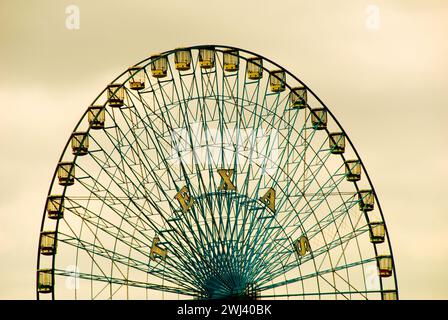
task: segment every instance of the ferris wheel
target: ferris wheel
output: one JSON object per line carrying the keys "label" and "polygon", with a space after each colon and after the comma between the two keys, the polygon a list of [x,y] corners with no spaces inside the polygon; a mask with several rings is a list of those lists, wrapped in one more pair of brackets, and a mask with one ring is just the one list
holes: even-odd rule
{"label": "ferris wheel", "polygon": [[273,61],[247,50],[219,45],[205,45],[172,50],[151,56],[126,70],[104,89],[82,115],[63,150],[52,179],[43,214],[37,256],[36,293],[38,299],[371,299],[399,299],[394,261],[389,235],[377,195],[361,159],[347,134],[328,108],[302,81]]}

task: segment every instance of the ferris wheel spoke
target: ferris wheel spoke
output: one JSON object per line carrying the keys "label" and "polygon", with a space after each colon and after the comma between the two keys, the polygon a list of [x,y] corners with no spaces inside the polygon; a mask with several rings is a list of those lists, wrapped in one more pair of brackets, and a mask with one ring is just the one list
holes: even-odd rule
{"label": "ferris wheel spoke", "polygon": [[[157,152],[160,158],[164,158],[164,149],[153,148],[146,142],[135,132],[131,126],[129,126],[129,132],[135,140],[131,141],[127,138],[124,140],[125,144],[128,148],[128,152],[132,152],[132,154],[138,155],[138,162],[134,164],[140,165],[145,168],[145,175],[139,177],[135,171],[132,167],[133,161],[130,166],[133,171],[136,175],[139,181],[148,181],[148,177],[152,177],[154,182],[162,183],[166,181],[162,179],[157,179],[154,175],[155,168],[156,168],[162,164],[157,164],[151,161],[151,160],[146,154],[147,151],[151,151],[153,150]],[[157,185],[160,194],[163,194],[168,201],[168,195],[164,192],[165,188],[162,188],[162,185]],[[123,152],[119,149],[120,154],[122,159],[132,161],[127,155],[127,152]],[[154,138],[150,138],[152,142],[156,138],[163,139],[163,137],[157,136]],[[144,128],[147,124],[142,122],[141,129],[144,130]],[[168,183],[164,186],[167,188],[172,188]],[[123,132],[120,134],[124,137],[128,136]],[[174,184],[177,180],[173,178],[171,180]],[[116,142],[123,144],[120,139]],[[133,146],[133,141],[136,148],[135,150]],[[169,175],[171,175],[171,171]]]}
{"label": "ferris wheel spoke", "polygon": [[271,284],[270,285],[260,286],[260,291],[276,288],[300,281],[306,280],[311,278],[318,277],[325,274],[338,271],[340,270],[344,270],[348,268],[353,268],[357,266],[370,263],[376,261],[376,259],[374,258],[368,258],[370,259],[366,259],[348,264],[336,267],[309,274],[299,277],[297,277]]}
{"label": "ferris wheel spoke", "polygon": [[87,253],[94,255],[98,255],[103,257],[109,260],[120,272],[124,277],[124,274],[118,266],[118,264],[122,264],[124,266],[129,266],[136,269],[140,271],[147,272],[147,263],[118,253],[112,250],[106,248],[102,245],[100,240],[96,239],[95,243],[88,242],[79,238],[75,235],[71,236],[61,232],[60,235],[59,241],[65,244],[81,249]]}
{"label": "ferris wheel spoke", "polygon": [[[281,92],[271,93],[268,92],[268,85],[266,84],[264,91],[262,102],[260,104],[260,112],[258,115],[259,122],[256,128],[260,127],[264,132],[266,130],[267,132],[276,131],[283,126],[290,129],[289,134],[292,130],[291,124],[286,121],[285,116],[288,114],[287,109],[287,99],[286,95],[282,94]],[[262,153],[266,154],[268,150],[263,150]],[[268,139],[270,139],[272,135],[268,135]],[[267,157],[264,157],[263,161],[267,159]]]}
{"label": "ferris wheel spoke", "polygon": [[[123,229],[118,227],[91,211],[84,207],[78,203],[74,204],[74,205],[69,205],[66,209],[73,212],[87,223],[97,226],[100,230],[116,239],[126,245],[131,249],[141,254],[141,256],[147,260],[148,252],[150,248],[150,240],[144,232],[141,231],[142,227],[137,225],[133,225],[134,233],[132,234]],[[146,239],[140,240],[135,237],[135,231],[142,235]],[[167,263],[173,267],[169,272],[174,272],[175,273],[177,266]],[[175,249],[172,251],[178,256],[180,256],[180,252]],[[153,272],[147,268],[142,268],[148,272]],[[142,266],[148,264],[141,261]],[[71,203],[72,199],[66,199]]]}
{"label": "ferris wheel spoke", "polygon": [[[117,226],[93,211],[89,210],[88,207],[84,206],[79,202],[69,197],[66,198],[68,205],[65,209],[92,226],[98,226],[100,230],[110,235],[115,237],[127,245],[142,253],[143,253],[142,249],[151,247],[149,245],[150,238],[143,232],[144,227],[137,224],[139,223],[129,224],[134,230],[132,234],[124,229]],[[136,238],[135,231],[144,238],[143,240]]]}
{"label": "ferris wheel spoke", "polygon": [[[343,244],[341,244],[341,252],[335,264],[336,265],[340,265],[342,257],[345,264],[349,263],[346,256],[346,250],[349,244],[355,239],[359,254],[359,258],[362,260],[363,258],[360,249],[358,241],[358,236],[347,241]],[[352,221],[350,215],[346,215],[341,220],[340,224],[342,224],[344,219],[347,218],[350,220],[351,226],[353,231],[357,229],[364,215],[360,214],[354,225]],[[337,274],[340,278],[344,280],[350,287],[354,289],[354,288],[351,284],[349,271],[350,270],[346,269],[346,279]],[[364,265],[361,265],[362,270],[362,274],[364,286],[366,286],[366,273],[364,269]],[[324,266],[325,256],[318,268],[318,271]],[[326,256],[330,254],[330,250],[324,255]],[[336,237],[336,233],[332,240],[334,241]]]}
{"label": "ferris wheel spoke", "polygon": [[[183,172],[184,177],[188,186],[189,185],[192,184],[189,182],[188,173],[185,169],[185,166],[180,161],[181,168]],[[162,104],[157,100],[156,100],[159,105],[159,106],[161,109],[166,108],[166,104]],[[168,117],[166,121],[167,121],[170,127],[171,127],[170,117]],[[196,215],[192,215],[192,216],[197,223],[197,219],[198,219]],[[170,114],[168,110],[167,110],[166,114]],[[200,244],[200,242],[196,241],[196,244]],[[205,235],[203,234],[199,235],[202,237]],[[198,173],[198,177],[200,174],[201,173]],[[194,212],[195,212],[195,210],[191,210]],[[207,232],[209,231],[207,227]],[[203,210],[200,211],[203,212]],[[201,231],[203,230],[198,230]],[[191,141],[190,142],[191,144]]]}
{"label": "ferris wheel spoke", "polygon": [[[172,287],[168,286],[155,284],[151,284],[144,282],[133,280],[116,278],[112,277],[108,277],[103,275],[99,275],[83,273],[76,273],[76,276],[84,280],[89,280],[101,282],[105,282],[109,284],[116,284],[129,286],[134,287],[147,289],[167,292],[186,295],[189,296],[195,296],[197,293],[197,291],[185,289],[185,288]],[[73,277],[73,272],[68,272],[65,270],[55,269],[55,275],[69,277]]]}
{"label": "ferris wheel spoke", "polygon": [[340,205],[337,207],[328,211],[328,214],[322,217],[318,222],[313,225],[309,226],[305,231],[308,236],[309,241],[319,234],[329,226],[332,225],[344,217],[349,215],[349,210],[359,203],[358,202],[353,195],[345,201],[347,205]]}
{"label": "ferris wheel spoke", "polygon": [[[325,226],[321,226],[321,223],[323,219],[319,221],[316,216],[315,218],[318,222],[316,224],[318,229],[318,233],[322,233],[325,228],[330,225],[331,222],[326,224]],[[337,189],[339,183],[343,179],[339,179],[339,182],[338,181],[334,181],[334,175],[329,174],[331,175],[329,180],[333,180],[331,181],[334,182],[334,187],[331,188],[333,189]],[[332,218],[335,224],[336,222],[338,217],[335,217],[332,209],[330,209],[330,214],[326,217],[329,217],[329,222]],[[339,230],[340,229],[336,227],[336,231],[335,232],[334,237],[339,236],[340,238]],[[332,261],[328,253],[327,255],[330,259],[330,265],[334,265]],[[310,211],[314,216],[315,209],[314,209]],[[347,206],[345,206],[346,210],[344,211],[348,212],[348,210]],[[343,198],[343,204],[345,205],[346,203]],[[320,190],[322,190],[322,186],[319,186]],[[308,234],[308,239],[312,239],[311,238]],[[348,270],[347,272],[347,277],[349,277]],[[326,170],[325,163],[325,161],[324,164],[323,164]],[[323,238],[326,243],[328,241]],[[324,260],[323,259],[321,264],[323,264]],[[324,200],[328,199],[327,198],[326,196]],[[305,232],[306,235],[309,232]]]}
{"label": "ferris wheel spoke", "polygon": [[260,178],[259,183],[261,180]]}
{"label": "ferris wheel spoke", "polygon": [[[262,117],[258,117],[258,122],[256,122],[256,118],[254,115],[253,120],[252,128],[255,128],[252,133],[250,137],[251,138],[250,145],[251,147],[249,153],[249,162],[246,168],[247,172],[244,185],[246,188],[241,191],[249,197],[249,190],[247,187],[249,183],[251,177],[250,174],[252,170],[254,149],[252,146],[255,146],[257,142],[256,140],[258,136],[258,131],[261,126],[262,121]],[[260,224],[257,224],[258,229],[254,229],[256,224],[254,222],[256,218],[254,214],[251,219],[247,233],[243,229],[243,234],[246,233],[247,235],[245,242],[250,240],[255,241],[255,245],[259,237]],[[261,82],[257,81],[256,84],[256,88],[254,91],[254,96],[256,93],[256,97],[254,103],[255,107],[254,114],[256,114],[258,106],[258,96],[260,92],[259,83]],[[266,99],[267,85],[265,87],[264,94],[262,100],[260,104],[260,112],[266,103]],[[248,257],[246,256],[250,255],[249,246],[245,245],[243,248],[243,256]],[[252,198],[257,199],[258,197],[258,184],[252,194],[253,194]],[[244,85],[243,94],[243,99],[246,89],[246,85],[249,84],[245,81]],[[256,230],[254,238],[249,237]],[[259,184],[261,180],[260,178],[255,178],[254,181],[258,180]],[[246,259],[245,266],[248,264]]]}
{"label": "ferris wheel spoke", "polygon": [[[246,218],[245,216],[244,219]],[[255,219],[255,216],[254,217]],[[253,222],[253,221],[252,220],[252,222]]]}
{"label": "ferris wheel spoke", "polygon": [[[259,188],[261,182],[261,178],[258,183],[257,188]],[[270,232],[267,232],[266,235],[266,239],[269,236]],[[261,166],[264,167],[261,169],[265,169],[266,164],[265,163]],[[277,180],[275,176],[272,180],[275,181]],[[279,170],[277,170],[276,173],[277,174],[281,171]],[[268,228],[271,230],[276,229],[274,228]]]}
{"label": "ferris wheel spoke", "polygon": [[[349,273],[349,269],[346,269],[346,278],[342,277],[338,272],[333,273],[348,286],[348,290],[354,290],[349,294],[356,294],[360,295],[364,298],[367,299],[367,297],[366,293],[371,293],[371,291],[375,291],[376,290],[367,291],[363,290],[359,290],[352,285],[350,281]],[[362,269],[364,266],[365,265],[361,265]]]}
{"label": "ferris wheel spoke", "polygon": [[[267,232],[264,234],[266,235],[265,238],[267,238],[271,236],[273,235],[269,232],[271,230],[282,230],[277,228],[269,228],[271,229]],[[262,241],[260,241],[260,243],[265,243]],[[284,238],[287,239],[289,238]],[[268,249],[270,249],[269,247]],[[274,237],[275,239],[275,236]]]}
{"label": "ferris wheel spoke", "polygon": [[[196,165],[203,163],[204,172],[208,174],[209,183],[207,188],[204,184],[204,192],[209,192],[212,190],[218,192],[219,181],[215,180],[216,169],[222,169],[227,167],[222,150],[225,141],[223,135],[224,129],[222,125],[223,121],[223,106],[220,97],[218,82],[217,67],[208,70],[200,69],[200,85],[198,82],[198,77],[194,76],[194,82],[197,89],[196,92],[198,99],[199,114],[195,120],[198,121],[200,128],[195,132],[191,132],[198,146],[202,149],[205,142],[205,157],[196,159]],[[211,220],[213,228],[213,236],[222,237],[218,225],[221,225],[222,221],[221,211],[219,209],[217,218],[214,214]],[[218,156],[216,150],[218,146],[221,151]],[[202,178],[201,171],[197,174]],[[217,205],[221,205],[220,198]],[[210,205],[212,214],[214,211]],[[197,61],[194,66],[197,68]],[[214,123],[218,127],[213,127]],[[212,202],[208,199],[208,203]],[[201,138],[204,137],[205,141]]]}
{"label": "ferris wheel spoke", "polygon": [[[219,237],[220,235],[217,231],[217,229],[215,219],[212,214],[211,220],[212,226],[212,230],[216,230],[211,234]],[[210,178],[209,186],[213,185],[217,185],[212,174],[212,170],[209,166],[208,171]],[[205,133],[204,133],[206,138],[207,146],[209,145],[206,127],[206,121],[202,118],[202,122]],[[210,155],[211,153],[209,149],[207,151],[208,160],[212,159],[211,158]],[[196,77],[194,77],[193,85],[194,84],[196,83],[196,89],[198,86],[196,81]],[[184,88],[185,87],[181,86],[184,97],[185,97]],[[201,172],[197,168],[198,176],[201,176]],[[205,109],[201,114],[205,114],[206,113]],[[204,102],[201,106],[207,106]],[[189,134],[192,130],[188,130]],[[184,103],[185,106],[187,106],[187,103]],[[192,94],[190,92],[190,98]],[[211,207],[210,205],[209,203],[209,207]],[[212,212],[214,212],[212,208]],[[211,163],[211,161],[208,162]]]}
{"label": "ferris wheel spoke", "polygon": [[321,279],[335,291],[325,292],[320,291],[316,293],[309,293],[285,294],[274,294],[270,295],[268,294],[261,296],[266,298],[271,297],[299,296],[318,295],[320,293],[324,295],[334,295],[337,300],[337,296],[342,296],[344,299],[349,300],[351,295],[355,294],[363,298],[363,299],[367,299],[367,294],[381,292],[377,290],[358,290],[353,286],[344,278],[340,275],[338,271],[333,271],[329,273],[338,278],[344,282],[348,284],[349,288],[344,290],[351,290],[349,291],[342,291],[336,287],[336,285],[332,283],[327,279],[326,279],[324,275],[320,274],[317,277]]}
{"label": "ferris wheel spoke", "polygon": [[[240,103],[239,88],[239,71],[227,75],[223,71],[221,79],[222,86],[221,97],[223,108],[228,104],[231,104],[233,113],[227,120],[233,125],[233,139],[228,139],[234,141],[235,141],[233,155],[233,169],[234,181],[238,181],[238,176],[239,172],[238,168],[240,159],[238,156],[241,148],[240,141],[242,138],[242,131],[240,119],[241,119],[242,115],[240,108]],[[225,227],[225,233],[229,239],[234,239],[234,233],[238,234],[238,222],[232,227],[229,219],[227,219],[227,223]],[[232,242],[226,249],[232,254],[237,254],[238,247]],[[240,211],[238,207],[241,201],[237,201],[235,211],[235,219],[238,218]],[[218,58],[222,70],[224,69],[223,62]],[[232,167],[231,162],[228,167]],[[232,200],[227,198],[228,202]],[[227,124],[223,124],[227,127]]]}
{"label": "ferris wheel spoke", "polygon": [[[153,230],[157,231],[155,232],[159,232],[164,229],[160,226],[154,226],[153,224]],[[133,198],[132,195],[128,195],[129,198]],[[179,243],[179,242],[178,238],[176,241],[175,239],[175,244],[176,242]],[[149,219],[147,220],[151,222],[151,219]],[[138,208],[137,204],[136,207]],[[175,252],[175,249],[171,249],[174,250]],[[184,264],[187,265],[189,264]]]}
{"label": "ferris wheel spoke", "polygon": [[260,297],[261,299],[265,298],[267,299],[287,297],[304,297],[302,298],[308,297],[333,296],[344,296],[348,300],[347,296],[358,294],[356,295],[361,295],[365,298],[367,294],[376,293],[381,293],[381,291],[379,290],[373,290],[369,291],[363,290],[354,290],[352,291],[345,291],[325,292],[321,291],[315,292],[297,293],[279,294],[261,294]]}
{"label": "ferris wheel spoke", "polygon": [[[209,142],[208,129],[208,121],[203,120],[203,127],[205,132],[206,142],[207,146],[212,145],[215,149],[217,145],[220,150],[219,155],[215,156],[217,160],[215,163],[211,160],[216,152],[207,147],[209,162],[212,166],[209,165],[209,174],[213,175],[213,169],[216,168],[232,170],[233,181],[237,180],[238,171],[233,158],[237,151],[235,144],[229,145],[229,141],[234,141],[235,130],[234,107],[230,111],[226,101],[229,97],[234,98],[233,92],[226,91],[225,83],[230,84],[223,71],[218,78],[217,68],[215,68],[213,73],[201,72],[207,76],[205,78],[206,86],[202,80],[202,92],[206,91],[211,96],[212,104],[216,104],[214,108],[209,106],[209,102],[205,99],[203,105],[208,111],[204,112],[211,114],[212,110],[217,110],[218,117],[211,117],[216,120],[217,130],[212,130],[211,132],[215,131],[215,136],[210,136],[211,143]],[[230,254],[234,254],[232,242],[229,237],[230,225],[230,218],[227,214],[231,209],[233,195],[228,194],[224,197],[218,197],[216,204],[216,212],[218,212],[218,220],[215,224],[221,226],[216,229],[218,239],[223,239],[222,243],[221,250],[225,250]],[[218,183],[213,180],[215,193],[221,192],[218,187],[223,181],[221,176],[221,182]],[[232,266],[228,254],[225,261],[231,269],[238,268],[238,266]],[[222,66],[221,60],[217,57],[218,65]],[[220,92],[218,79],[221,79],[221,90]]]}
{"label": "ferris wheel spoke", "polygon": [[[345,254],[346,249],[353,239],[357,239],[357,237],[353,237],[342,239],[340,238],[342,237],[339,233],[335,233],[332,239],[330,240],[330,246],[323,256],[319,266],[318,266],[317,270],[319,270],[323,267],[327,257],[329,257],[332,252],[332,250],[336,248],[335,246],[331,245],[333,243],[339,239],[341,239],[341,244],[337,247],[340,248],[341,252],[337,260],[334,264],[334,265],[338,265],[341,263],[341,259],[344,258],[342,262],[347,263],[347,258]],[[359,228],[359,229],[363,228],[368,230],[368,227],[358,227],[357,224],[359,223],[361,216],[358,220],[358,222],[355,226],[355,228]],[[354,229],[352,232],[356,235],[358,229]],[[350,233],[346,235],[343,236],[346,237],[350,234]],[[348,271],[347,273],[347,277],[349,277]],[[341,221],[341,225],[342,223],[344,221]],[[362,234],[361,232],[358,236]],[[362,259],[362,256],[359,257]]]}
{"label": "ferris wheel spoke", "polygon": [[[155,178],[154,181],[157,181]],[[161,187],[160,189],[162,189]]]}
{"label": "ferris wheel spoke", "polygon": [[[335,292],[340,293],[340,291],[336,286],[334,277],[339,273],[336,271],[329,274],[332,276],[333,276],[333,284],[330,280],[326,279],[325,275],[319,275],[319,278],[325,282],[329,287],[333,288]],[[348,301],[348,297],[346,294],[342,294],[343,298],[347,299]]]}
{"label": "ferris wheel spoke", "polygon": [[[246,79],[244,79],[242,91],[241,108],[243,110],[247,110],[253,107],[253,112],[242,112],[238,126],[239,127],[243,126],[247,128],[256,128],[255,124],[257,119],[255,115],[258,114],[259,106],[258,99],[259,101],[259,93],[260,89],[259,86],[260,80],[253,81],[249,81]],[[252,161],[248,161],[246,166],[241,166],[241,171],[246,170],[246,175],[244,179],[243,188],[239,191],[247,196],[249,195],[249,183],[252,177],[251,176]],[[256,136],[256,129],[251,132],[249,136],[251,140],[247,142],[252,146],[254,145]],[[253,159],[253,148],[250,148],[249,159]],[[249,90],[254,90],[251,96]]]}
{"label": "ferris wheel spoke", "polygon": [[[129,196],[123,197],[119,197],[107,192],[107,189],[103,189],[102,185],[98,183],[96,186],[97,190],[91,192],[91,196],[87,197],[68,196],[69,201],[73,200],[77,198],[81,200],[87,199],[87,204],[92,201],[98,200],[100,201],[114,213],[118,215],[124,221],[136,229],[150,242],[150,238],[142,231],[157,230],[162,229],[162,226],[154,223],[150,220],[142,218],[139,213],[133,210],[129,203],[125,203],[124,200],[129,200]],[[96,214],[92,211],[88,212],[79,212],[79,208],[84,209],[79,201],[76,204],[67,208],[68,210],[73,209],[73,211],[83,219],[88,219],[93,215],[99,219],[102,219],[100,214]],[[92,190],[90,185],[85,182],[85,180],[79,183],[84,186],[88,190]],[[138,210],[145,210],[137,205],[133,206]],[[136,218],[136,222],[133,222],[131,214]],[[120,207],[126,210],[119,210]],[[106,224],[105,218],[103,219],[105,224]],[[107,225],[111,225],[110,221]],[[141,226],[137,223],[140,222]]]}
{"label": "ferris wheel spoke", "polygon": [[[346,235],[336,239],[318,248],[313,249],[310,255],[303,257],[299,262],[300,265],[302,265],[309,261],[315,261],[315,259],[321,255],[326,253],[331,250],[346,243],[354,238],[359,236],[366,232],[368,232],[368,228],[360,228],[352,233]],[[283,272],[287,272],[297,267],[297,261],[293,261],[285,265],[282,269],[278,268],[276,271],[267,273],[261,278],[259,280],[260,283],[264,283],[277,276]],[[316,273],[318,270],[316,266]],[[293,252],[289,253],[293,255]],[[281,257],[278,257],[279,260]],[[274,259],[274,257],[271,258]]]}
{"label": "ferris wheel spoke", "polygon": [[[103,171],[109,179],[109,186],[103,186],[100,182],[89,175],[87,170],[78,165],[79,169],[80,168],[85,176],[81,178],[77,178],[77,181],[87,189],[98,194],[97,198],[101,200],[102,198],[99,194],[104,193],[113,200],[109,202],[103,201],[103,203],[109,206],[119,204],[131,212],[133,211],[129,205],[130,203],[142,213],[144,209],[136,201],[137,197],[134,196],[138,194],[140,199],[145,199],[148,203],[153,205],[155,210],[166,214],[163,209],[154,205],[153,201],[150,200],[146,194],[142,192],[138,185],[135,185],[133,181],[129,182],[133,187],[134,193],[131,192],[128,187],[128,183],[120,183],[116,176],[111,174],[109,170],[105,170]],[[113,193],[109,192],[110,188],[110,185],[114,185],[119,189],[125,198],[116,197]],[[114,163],[114,160],[109,157],[108,161],[114,164],[113,169],[119,172],[123,173],[123,172],[119,165]],[[148,219],[148,223],[157,231],[157,226],[151,219]],[[93,158],[100,166],[105,164],[98,158]],[[139,213],[134,211],[134,216],[139,217]],[[129,200],[129,204],[125,203],[123,199]],[[89,184],[88,181],[96,181],[92,184]],[[162,227],[158,225],[158,228]]]}
{"label": "ferris wheel spoke", "polygon": [[[91,191],[91,195],[88,197],[78,197],[81,199],[74,203],[75,196],[68,196],[68,203],[74,202],[71,206],[66,207],[84,220],[89,221],[94,216],[108,226],[108,227],[113,226],[117,228],[117,232],[120,232],[120,228],[102,218],[100,214],[97,214],[92,211],[87,211],[87,208],[82,206],[82,205],[79,201],[84,199],[87,200],[87,204],[91,201],[99,200],[107,207],[129,225],[139,231],[142,236],[149,242],[151,240],[142,230],[156,230],[162,227],[152,224],[151,226],[147,224],[147,222],[140,217],[137,212],[133,212],[135,217],[139,220],[133,223],[129,214],[133,211],[129,204],[125,203],[124,200],[128,200],[129,196],[121,198],[107,192],[108,189],[104,187],[98,182],[93,186],[89,185],[85,179],[80,181],[80,185],[84,186],[87,190]],[[137,225],[139,221],[143,224],[141,226]],[[126,208],[125,211],[118,209],[120,208]],[[152,229],[147,229],[148,226]],[[135,208],[138,208],[137,204]]]}
{"label": "ferris wheel spoke", "polygon": [[[262,226],[258,229],[262,229],[264,225],[260,225]],[[256,247],[256,242],[254,245],[255,249]],[[245,223],[243,219],[243,225]],[[251,231],[253,230],[248,230]],[[248,238],[250,238],[249,236]],[[249,233],[250,235],[250,232]]]}
{"label": "ferris wheel spoke", "polygon": [[[77,261],[79,256],[79,249],[83,250],[83,252],[88,254],[91,258],[92,263],[91,266],[92,271],[96,267],[103,275],[107,275],[104,269],[107,266],[102,265],[93,258],[98,253],[99,256],[110,253],[110,250],[106,249],[102,243],[101,239],[96,236],[96,232],[91,229],[89,225],[84,225],[89,229],[90,233],[94,235],[94,243],[88,242],[80,239],[76,234],[71,226],[66,223],[73,236],[71,236],[62,232],[59,233],[59,241],[66,244],[77,248]],[[120,273],[123,278],[124,274],[117,263],[109,256],[105,258],[110,260],[112,268],[114,267]]]}
{"label": "ferris wheel spoke", "polygon": [[[366,232],[368,232],[368,227],[364,226],[357,229],[352,232],[338,238],[334,237],[332,241],[324,244],[323,246],[316,248],[312,248],[312,253],[310,256],[303,258],[299,261],[299,264],[303,264],[310,260],[315,260],[319,255],[324,254],[328,252],[332,249],[345,243],[356,237],[357,237]],[[295,262],[293,262],[289,268],[294,268]],[[290,254],[293,254],[292,248]],[[286,251],[285,254],[289,254]]]}
{"label": "ferris wheel spoke", "polygon": [[[183,270],[179,270],[176,265],[170,263],[166,263],[167,267],[162,268],[152,267],[148,268],[148,260],[147,253],[141,251],[141,259],[146,259],[143,261],[118,253],[114,250],[108,249],[104,247],[99,239],[93,243],[80,239],[75,234],[71,236],[61,233],[60,241],[66,244],[80,249],[92,256],[97,255],[107,259],[120,273],[124,278],[125,276],[124,272],[120,269],[119,265],[137,270],[163,280],[168,275],[169,282],[177,285],[184,286],[188,284],[195,285],[191,282],[195,279],[189,278],[188,273],[184,275]],[[102,271],[101,265],[97,264],[95,265]],[[106,275],[105,271],[101,272]]]}
{"label": "ferris wheel spoke", "polygon": [[[316,151],[312,159],[305,166],[305,171],[310,172],[311,177],[307,178],[303,174],[298,178],[297,183],[293,182],[292,185],[298,190],[298,194],[293,205],[295,207],[299,204],[301,200],[306,202],[297,212],[303,212],[305,207],[309,206],[309,201],[304,197],[307,193],[312,185],[317,182],[317,178],[319,174],[324,167],[325,163],[330,157],[331,154],[326,150],[318,149],[320,150]],[[331,175],[322,187],[319,187],[318,191],[312,193],[315,198],[320,192],[325,193],[321,190],[333,188],[332,181],[333,183]],[[299,188],[298,184],[305,181],[305,184],[303,188]],[[319,153],[323,153],[324,155],[321,159],[319,156]],[[342,178],[338,181],[342,182]],[[282,202],[285,203],[286,199]]]}
{"label": "ferris wheel spoke", "polygon": [[[308,217],[312,216],[319,206],[328,196],[332,194],[333,190],[341,183],[344,177],[342,174],[337,174],[336,172],[335,176],[339,175],[338,181],[334,181],[332,177],[331,177],[325,182],[323,186],[319,186],[319,191],[312,193],[311,199],[308,199],[302,208],[296,211],[302,215],[305,214],[304,218],[300,219],[300,223],[292,230],[292,233],[295,233],[299,228],[303,229],[303,223]],[[293,223],[295,216],[293,215],[285,215],[284,219],[279,222],[283,225],[289,225]],[[297,207],[297,205],[302,198],[305,198],[307,189],[300,191],[301,196],[297,197],[294,204],[294,202],[290,205],[293,207]],[[286,197],[285,200],[279,204],[279,211],[281,211],[282,204],[288,201]],[[317,171],[312,175],[316,177],[322,167],[318,167]],[[318,202],[314,205],[311,205],[311,202]],[[305,208],[309,205],[309,209]]]}
{"label": "ferris wheel spoke", "polygon": [[[205,193],[210,190],[215,183],[213,173],[210,167],[211,161],[211,152],[209,148],[209,139],[207,127],[207,122],[204,118],[205,110],[203,109],[207,107],[206,102],[200,100],[198,94],[197,103],[197,109],[202,111],[198,115],[194,116],[194,121],[189,120],[188,107],[191,100],[187,101],[186,98],[185,87],[181,86],[181,90],[182,97],[178,96],[178,98],[184,100],[182,111],[187,122],[186,131],[193,156],[191,166],[194,167],[197,182],[196,187],[192,188],[194,193],[198,196]],[[218,229],[213,210],[211,201],[206,195],[202,209],[208,206],[208,209],[211,214],[210,222],[211,226],[206,228],[207,239],[211,240],[215,236],[219,236]],[[198,155],[195,149],[198,145],[202,149],[202,141],[198,140],[203,136],[205,137],[207,146],[206,155],[208,162],[208,168],[206,159],[201,159],[201,154]],[[194,74],[192,81],[194,84],[197,91],[199,86],[196,77]],[[201,210],[203,214],[202,214],[201,219],[207,220],[206,214],[207,210]],[[208,174],[208,184],[202,174],[202,170]],[[187,123],[191,123],[197,124],[202,123],[194,128]]]}

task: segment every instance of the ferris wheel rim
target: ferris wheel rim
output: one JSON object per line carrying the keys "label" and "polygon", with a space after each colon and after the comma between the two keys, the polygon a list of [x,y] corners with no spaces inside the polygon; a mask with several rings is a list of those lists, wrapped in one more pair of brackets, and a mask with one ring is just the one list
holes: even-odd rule
{"label": "ferris wheel rim", "polygon": [[[275,62],[261,55],[251,51],[236,47],[224,45],[213,45],[208,44],[204,45],[197,45],[188,47],[178,48],[162,52],[159,56],[167,56],[175,52],[183,49],[196,50],[207,48],[212,48],[219,53],[229,49],[235,50],[258,57],[283,70],[286,74],[305,87],[310,94],[322,105],[344,135],[360,163],[377,204],[381,219],[384,224],[390,256],[392,260],[392,265],[394,276],[395,289],[398,298],[398,285],[396,271],[395,261],[390,240],[390,236],[378,196],[364,163],[351,139],[333,113],[319,97],[301,80],[291,72]],[[141,68],[146,68],[151,62],[152,56],[142,60],[133,66],[134,67],[144,64]],[[50,197],[57,174],[57,166],[51,180],[49,191],[46,198]],[[78,128],[87,115],[88,110],[86,109],[72,132],[76,132]],[[59,164],[63,159],[64,155],[70,144],[70,136],[64,147],[58,162]],[[103,95],[107,88],[106,86],[93,101],[91,106],[95,105],[96,101]],[[42,219],[40,231],[43,231],[46,216],[44,207],[44,213]],[[129,71],[125,70],[110,83],[114,83]],[[40,255],[38,252],[37,268],[39,271],[40,261]],[[68,186],[64,186],[62,193],[62,197],[64,197]],[[75,154],[72,162],[75,164],[79,154]],[[129,78],[120,84],[120,87],[124,87]],[[378,254],[376,244],[373,244],[376,256]],[[359,192],[358,184],[354,183],[356,191]],[[107,101],[101,106],[105,109],[107,105]],[[56,223],[56,230],[58,230],[59,220]],[[54,258],[52,268],[55,269],[55,260]],[[343,161],[345,161],[345,155],[341,154]],[[261,66],[264,70],[269,71],[265,66]],[[364,215],[369,222],[367,213],[365,213]],[[286,83],[285,85],[290,89],[293,89]],[[381,291],[383,291],[382,282],[381,280]],[[86,132],[90,132],[90,125]],[[330,133],[326,127],[325,132]],[[39,298],[39,293],[36,294]],[[246,58],[240,57],[246,60]],[[54,296],[54,292],[51,294]]]}

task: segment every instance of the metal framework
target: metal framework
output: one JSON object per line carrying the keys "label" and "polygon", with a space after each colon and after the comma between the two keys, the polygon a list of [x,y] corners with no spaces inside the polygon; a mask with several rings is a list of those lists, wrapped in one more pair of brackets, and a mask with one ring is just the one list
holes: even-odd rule
{"label": "metal framework", "polygon": [[100,93],[80,119],[64,148],[53,176],[43,214],[37,257],[36,298],[87,299],[216,299],[398,299],[398,288],[390,239],[378,198],[364,165],[349,137],[327,106],[302,81],[273,61],[247,50],[222,45],[204,45],[171,50],[149,57],[125,71]]}

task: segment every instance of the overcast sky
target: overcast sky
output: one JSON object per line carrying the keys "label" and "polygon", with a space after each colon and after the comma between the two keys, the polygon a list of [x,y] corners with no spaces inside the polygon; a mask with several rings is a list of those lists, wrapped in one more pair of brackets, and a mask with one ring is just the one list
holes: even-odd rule
{"label": "overcast sky", "polygon": [[[448,203],[447,199],[448,163],[448,116],[448,2],[443,0],[303,0],[187,1],[183,0],[99,1],[1,0],[0,6],[0,299],[17,298],[34,299],[36,255],[42,212],[53,171],[65,143],[85,109],[107,83],[129,66],[154,53],[178,47],[199,44],[224,44],[245,48],[270,58],[296,75],[315,91],[334,113],[354,143],[369,171],[383,208],[391,238],[397,266],[397,273],[401,298],[410,299],[429,298],[448,299]],[[79,29],[69,30],[66,25],[66,7],[75,4],[80,10]]]}

